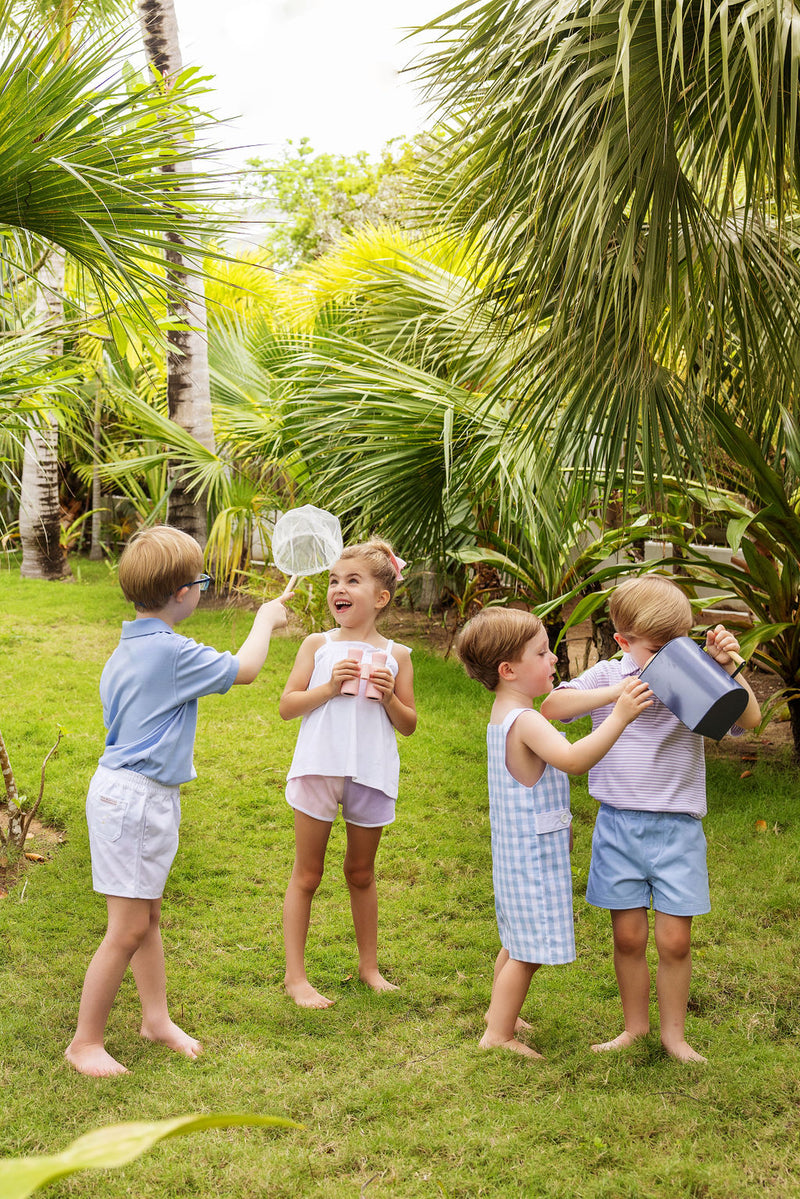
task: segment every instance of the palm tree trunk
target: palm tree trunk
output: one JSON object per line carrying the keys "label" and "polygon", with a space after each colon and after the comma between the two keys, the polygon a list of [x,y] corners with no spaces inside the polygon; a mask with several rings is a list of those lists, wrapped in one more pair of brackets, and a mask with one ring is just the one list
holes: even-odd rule
{"label": "palm tree trunk", "polygon": [[[61,541],[58,458],[58,423],[51,414],[42,413],[37,421],[29,423],[24,449],[19,520],[22,554],[21,577],[55,580],[68,577],[71,573]],[[38,318],[58,329],[63,323],[63,297],[65,273],[64,254],[54,248],[40,271],[36,305]],[[55,358],[63,353],[63,342],[58,334],[53,341],[52,351]]]}
{"label": "palm tree trunk", "polygon": [[795,757],[800,760],[800,698],[791,698],[788,703],[790,726],[792,734]]}
{"label": "palm tree trunk", "polygon": [[18,791],[3,737],[0,732],[0,769],[2,773],[5,789],[6,800],[5,804],[8,823],[7,832],[0,831],[0,844],[7,844],[19,847],[24,844],[24,815],[18,804]]}
{"label": "palm tree trunk", "polygon": [[[193,435],[202,444],[213,451],[215,443],[212,423],[208,366],[205,303],[202,280],[189,278],[181,250],[182,241],[176,216],[176,230],[167,237],[170,245],[166,252],[171,282],[187,293],[191,291],[192,299],[185,302],[172,301],[170,313],[175,320],[188,327],[168,332],[167,371],[167,398],[170,418]],[[137,0],[137,8],[148,60],[161,76],[167,89],[183,67],[173,0]],[[168,521],[195,537],[203,546],[206,542],[207,528],[205,499],[191,495],[181,468],[174,466],[170,470],[170,494],[168,508]]]}
{"label": "palm tree trunk", "polygon": [[102,484],[99,467],[102,406],[102,384],[98,374],[95,384],[95,400],[93,424],[93,437],[92,450],[93,456],[91,506],[92,511],[91,526],[91,543],[89,557],[92,561],[102,560],[103,552],[101,536],[103,511],[102,502]]}

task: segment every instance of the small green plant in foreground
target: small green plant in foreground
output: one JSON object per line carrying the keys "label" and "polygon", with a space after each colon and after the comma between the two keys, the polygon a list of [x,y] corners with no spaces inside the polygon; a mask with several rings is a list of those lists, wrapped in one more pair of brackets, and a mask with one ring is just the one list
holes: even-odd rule
{"label": "small green plant in foreground", "polygon": [[84,1135],[57,1155],[0,1160],[0,1196],[4,1199],[25,1199],[36,1190],[58,1179],[82,1170],[116,1167],[127,1164],[148,1150],[160,1140],[209,1128],[222,1128],[240,1125],[255,1125],[267,1127],[302,1128],[294,1122],[276,1117],[241,1114],[214,1114],[202,1116],[182,1116],[155,1122],[140,1121],[113,1125]]}
{"label": "small green plant in foreground", "polygon": [[[201,702],[195,757],[199,778],[182,789],[181,842],[162,908],[170,1005],[180,1026],[201,1039],[205,1052],[196,1063],[140,1038],[134,982],[126,978],[108,1024],[108,1049],[132,1071],[116,1079],[92,1079],[76,1074],[62,1058],[74,1027],[85,968],[105,928],[105,901],[93,892],[83,803],[104,740],[98,678],[130,611],[104,565],[81,561],[81,582],[58,586],[0,573],[0,723],[19,778],[36,777],[58,723],[70,730],[50,765],[40,816],[66,839],[47,864],[33,864],[0,904],[0,1158],[57,1154],[82,1134],[119,1122],[168,1120],[178,1112],[271,1112],[305,1126],[287,1136],[242,1127],[188,1140],[174,1138],[117,1170],[79,1173],[51,1184],[52,1199],[349,1199],[363,1193],[366,1199],[512,1199],[781,1199],[800,1194],[800,1146],[798,1142],[800,995],[795,962],[800,958],[800,831],[797,770],[787,750],[750,736],[709,747],[707,835],[713,911],[694,922],[694,965],[687,1030],[690,1042],[710,1059],[706,1066],[684,1066],[664,1056],[655,1031],[624,1054],[596,1056],[588,1047],[621,1029],[608,915],[584,903],[595,807],[583,779],[572,783],[577,963],[536,973],[523,1015],[533,1026],[527,1038],[546,1058],[535,1063],[478,1048],[498,944],[492,890],[485,743],[488,697],[458,666],[412,641],[420,727],[401,747],[401,783],[396,822],[384,832],[377,860],[380,967],[401,990],[380,996],[360,984],[347,891],[340,870],[344,839],[341,821],[331,831],[330,863],[315,903],[309,950],[310,975],[337,1003],[325,1013],[301,1010],[284,995],[281,906],[293,859],[292,815],[283,794],[297,729],[277,716],[277,703],[296,652],[297,636],[276,636],[257,683]],[[253,620],[248,611],[199,608],[183,631],[220,649],[237,648]]]}

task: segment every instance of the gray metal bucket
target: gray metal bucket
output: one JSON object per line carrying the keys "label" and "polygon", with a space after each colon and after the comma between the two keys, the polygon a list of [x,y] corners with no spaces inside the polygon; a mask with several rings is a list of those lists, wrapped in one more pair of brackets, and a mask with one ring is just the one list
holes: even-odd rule
{"label": "gray metal bucket", "polygon": [[712,658],[689,637],[679,637],[668,642],[658,651],[642,671],[640,677],[664,705],[689,728],[698,734],[719,740],[727,733],[747,707],[749,697],[747,692]]}

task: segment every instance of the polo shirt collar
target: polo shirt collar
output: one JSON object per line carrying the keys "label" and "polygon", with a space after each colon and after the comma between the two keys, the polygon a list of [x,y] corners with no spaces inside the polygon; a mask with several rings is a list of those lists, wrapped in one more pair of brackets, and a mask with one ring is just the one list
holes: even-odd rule
{"label": "polo shirt collar", "polygon": [[638,666],[632,654],[624,653],[620,661],[621,672],[624,677],[638,675],[643,668]]}
{"label": "polo shirt collar", "polygon": [[132,621],[123,621],[121,639],[128,639],[146,636],[158,633],[174,633],[174,629],[159,618],[143,617]]}

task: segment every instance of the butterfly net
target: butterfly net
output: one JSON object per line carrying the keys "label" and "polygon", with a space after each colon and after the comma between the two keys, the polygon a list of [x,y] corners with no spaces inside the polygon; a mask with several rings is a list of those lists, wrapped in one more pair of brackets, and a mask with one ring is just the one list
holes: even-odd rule
{"label": "butterfly net", "polygon": [[338,517],[312,505],[305,505],[282,514],[275,524],[272,537],[272,556],[275,564],[284,574],[301,577],[319,573],[329,568],[341,555],[344,546]]}

